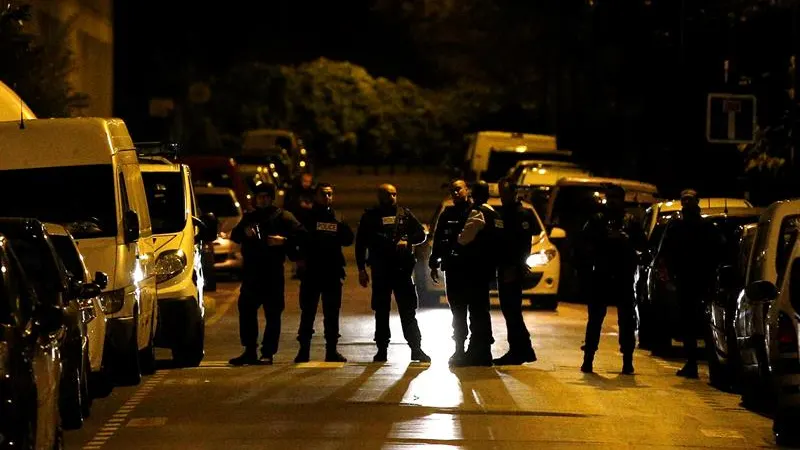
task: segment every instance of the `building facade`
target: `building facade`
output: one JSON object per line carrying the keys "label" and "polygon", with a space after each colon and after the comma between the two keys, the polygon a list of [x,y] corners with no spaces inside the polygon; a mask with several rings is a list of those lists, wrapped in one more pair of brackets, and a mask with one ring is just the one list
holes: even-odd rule
{"label": "building facade", "polygon": [[74,67],[69,80],[75,92],[87,95],[88,99],[73,111],[73,115],[108,117],[112,116],[113,100],[113,41],[113,0],[28,0],[33,8],[33,23],[42,39],[59,39],[63,36],[73,56]]}

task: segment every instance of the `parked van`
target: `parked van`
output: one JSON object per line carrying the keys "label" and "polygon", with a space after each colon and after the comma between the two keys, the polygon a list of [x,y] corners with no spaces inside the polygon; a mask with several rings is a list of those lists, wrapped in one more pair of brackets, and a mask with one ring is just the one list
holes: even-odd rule
{"label": "parked van", "polygon": [[15,122],[0,123],[0,192],[6,193],[0,203],[0,214],[7,216],[36,217],[43,221],[63,224],[74,237],[91,273],[100,271],[108,275],[108,285],[102,294],[101,301],[108,318],[106,344],[115,378],[122,384],[135,384],[140,381],[142,372],[153,372],[155,363],[154,342],[157,321],[155,264],[151,225],[144,186],[135,148],[124,122],[118,119],[84,118],[29,120],[23,129]]}
{"label": "parked van", "polygon": [[470,143],[465,158],[465,178],[469,181],[482,180],[488,182],[496,182],[501,178],[507,175],[510,169],[514,168],[517,162],[525,160],[544,160],[570,162],[572,158],[572,151],[557,150],[556,138],[553,136],[495,131],[482,131],[470,136]]}
{"label": "parked van", "polygon": [[36,119],[36,117],[28,106],[14,91],[1,81],[0,82],[0,122],[5,121],[15,121]]}
{"label": "parked van", "polygon": [[181,365],[198,366],[204,355],[204,329],[205,325],[204,286],[200,241],[205,227],[199,218],[189,168],[186,164],[176,164],[163,157],[151,157],[139,156],[152,225],[156,272],[159,319],[156,335],[156,346],[171,348],[174,361]]}

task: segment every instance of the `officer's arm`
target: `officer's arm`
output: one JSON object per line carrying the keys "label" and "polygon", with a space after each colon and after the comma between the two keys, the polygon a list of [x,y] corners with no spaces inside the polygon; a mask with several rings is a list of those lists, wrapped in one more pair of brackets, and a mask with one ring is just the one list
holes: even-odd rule
{"label": "officer's arm", "polygon": [[593,260],[595,252],[595,241],[597,237],[597,219],[592,216],[586,223],[580,233],[578,233],[575,250],[578,257],[577,259],[579,263],[583,263],[589,265]]}
{"label": "officer's arm", "polygon": [[369,227],[369,215],[366,211],[362,216],[357,229],[355,244],[355,253],[358,270],[365,270],[366,266],[366,256],[370,232]]}
{"label": "officer's arm", "polygon": [[249,215],[245,214],[239,222],[233,229],[231,233],[230,239],[237,244],[241,244],[245,237],[245,228],[250,226]]}
{"label": "officer's arm", "polygon": [[430,269],[438,269],[440,265],[440,261],[443,251],[442,247],[444,239],[444,231],[440,225],[444,216],[446,216],[445,209],[438,217],[435,225],[435,229],[431,251],[428,264]]}
{"label": "officer's arm", "polygon": [[408,218],[407,222],[408,242],[410,245],[415,246],[422,244],[426,241],[426,236],[424,228],[420,222],[416,217],[410,210],[406,209],[405,212]]}
{"label": "officer's arm", "polygon": [[462,231],[459,233],[458,240],[458,244],[465,246],[473,242],[477,236],[477,235],[486,225],[484,213],[477,209],[473,209],[470,213]]}
{"label": "officer's arm", "polygon": [[341,219],[338,221],[337,232],[337,236],[339,240],[341,246],[346,247],[352,245],[355,237],[351,227]]}

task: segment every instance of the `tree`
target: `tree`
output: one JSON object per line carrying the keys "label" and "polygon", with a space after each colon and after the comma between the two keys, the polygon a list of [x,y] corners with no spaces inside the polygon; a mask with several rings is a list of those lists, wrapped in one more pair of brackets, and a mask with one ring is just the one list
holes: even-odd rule
{"label": "tree", "polygon": [[62,27],[47,40],[42,40],[27,31],[31,18],[31,8],[29,4],[15,5],[8,3],[0,8],[0,78],[17,92],[39,117],[66,117],[70,115],[70,108],[86,101],[85,95],[74,92],[68,80],[68,76],[72,69],[72,54],[65,44],[65,38],[69,28],[69,24]]}

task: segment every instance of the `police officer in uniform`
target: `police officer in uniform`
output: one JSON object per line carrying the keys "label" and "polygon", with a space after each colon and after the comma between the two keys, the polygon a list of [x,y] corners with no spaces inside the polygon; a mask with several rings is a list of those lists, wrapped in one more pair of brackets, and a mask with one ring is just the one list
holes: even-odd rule
{"label": "police officer in uniform", "polygon": [[[492,207],[487,204],[490,196],[488,184],[482,181],[472,184],[471,193],[473,203],[463,228],[458,237],[459,255],[464,264],[463,280],[459,281],[466,287],[467,308],[469,315],[470,343],[463,359],[454,361],[454,366],[492,366],[491,346],[494,342],[492,334],[490,308],[490,287],[492,279],[496,276],[497,264],[497,252],[499,241],[497,230],[500,223],[500,217]],[[458,319],[465,324],[466,317]],[[465,315],[467,311],[460,310],[461,314]]]}
{"label": "police officer in uniform", "polygon": [[645,250],[645,238],[642,228],[631,214],[626,213],[624,208],[625,190],[617,185],[608,185],[606,193],[606,205],[600,212],[591,217],[584,227],[579,248],[582,253],[582,261],[585,265],[588,300],[588,319],[585,338],[584,360],[580,370],[585,373],[593,372],[594,355],[598,348],[602,325],[607,311],[607,306],[616,300],[618,309],[619,341],[620,349],[623,355],[623,374],[634,374],[634,369],[632,361],[635,344],[635,321],[634,274],[639,257],[637,252]]}
{"label": "police officer in uniform", "polygon": [[675,282],[680,303],[679,308],[682,326],[683,343],[687,361],[684,367],[677,372],[678,376],[689,378],[698,378],[697,355],[697,338],[705,334],[700,332],[705,302],[710,294],[716,278],[716,271],[724,246],[724,238],[712,222],[702,218],[697,191],[688,188],[681,193],[681,216],[670,221],[665,234],[665,240],[662,246],[668,270]]}
{"label": "police officer in uniform", "polygon": [[359,282],[362,287],[368,287],[370,278],[365,265],[370,264],[372,275],[372,294],[371,305],[375,315],[375,339],[378,349],[373,362],[387,362],[387,350],[391,335],[389,323],[391,307],[391,296],[394,292],[404,336],[411,350],[411,361],[430,362],[430,357],[422,351],[420,330],[415,315],[418,301],[415,288],[411,278],[416,261],[413,254],[412,247],[423,243],[426,238],[423,226],[408,208],[397,206],[397,190],[393,185],[385,184],[378,188],[378,206],[366,210],[361,218],[356,236],[356,259],[359,271]]}
{"label": "police officer in uniform", "polygon": [[498,260],[498,290],[501,309],[506,322],[509,351],[504,355],[494,360],[495,365],[518,365],[528,362],[534,362],[537,358],[531,343],[530,334],[523,320],[522,305],[523,277],[527,271],[526,260],[529,254],[534,229],[538,229],[538,221],[532,209],[526,207],[517,199],[517,183],[509,178],[500,181],[499,186],[502,205],[498,212],[501,219],[497,231],[500,238],[500,252]]}
{"label": "police officer in uniform", "polygon": [[453,204],[445,207],[438,217],[435,229],[429,264],[431,280],[435,283],[439,283],[439,269],[443,270],[447,276],[446,289],[446,296],[453,316],[452,325],[454,332],[455,352],[450,358],[450,365],[465,359],[464,345],[468,335],[467,323],[468,277],[465,264],[459,256],[458,236],[463,229],[473,204],[466,182],[459,179],[451,181],[449,188]]}
{"label": "police officer in uniform", "polygon": [[352,229],[338,216],[332,207],[334,191],[330,184],[321,183],[317,186],[314,207],[300,214],[300,220],[309,233],[302,251],[303,260],[299,262],[298,269],[301,280],[299,297],[300,297],[301,316],[298,334],[300,348],[295,359],[295,363],[308,362],[310,358],[310,345],[314,330],[314,322],[321,297],[324,319],[324,331],[326,343],[326,351],[325,362],[347,362],[346,358],[336,351],[339,337],[339,321],[342,298],[342,286],[345,275],[345,259],[341,248],[353,245],[354,235]]}
{"label": "police officer in uniform", "polygon": [[231,239],[240,244],[243,260],[243,278],[238,301],[240,340],[245,349],[243,354],[228,361],[233,365],[243,365],[260,363],[256,351],[258,332],[258,309],[263,308],[266,322],[261,349],[261,363],[272,364],[273,356],[277,352],[281,328],[281,316],[284,309],[284,264],[287,254],[292,260],[297,258],[297,246],[301,244],[306,232],[302,225],[292,214],[273,205],[276,188],[271,184],[262,184],[255,187],[254,210],[245,214],[237,226],[232,230]]}

